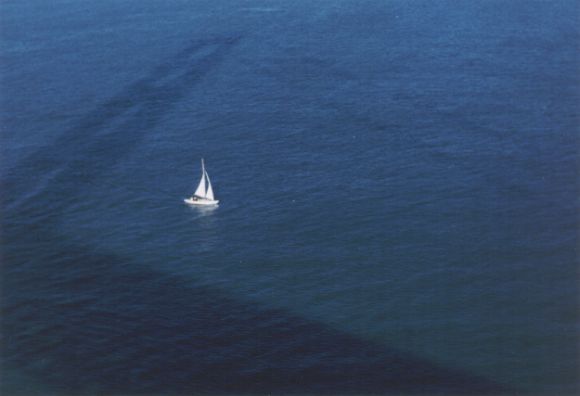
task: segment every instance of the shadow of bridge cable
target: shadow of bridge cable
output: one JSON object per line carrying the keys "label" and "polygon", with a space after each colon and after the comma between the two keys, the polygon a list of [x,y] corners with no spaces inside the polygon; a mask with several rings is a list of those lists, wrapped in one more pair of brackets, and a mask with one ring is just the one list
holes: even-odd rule
{"label": "shadow of bridge cable", "polygon": [[[36,260],[30,264],[38,270],[22,270],[16,259],[3,272],[1,305],[4,367],[17,370],[43,383],[40,394],[51,392],[62,394],[289,394],[494,394],[514,394],[511,390],[476,376],[442,367],[418,357],[351,336],[324,325],[281,310],[266,308],[211,288],[192,285],[192,281],[154,271],[130,258],[95,252],[90,248],[62,242],[62,238],[47,228],[38,235],[29,237],[32,243],[38,239],[60,241],[63,250],[51,260]],[[4,389],[3,394],[13,394],[14,389]]]}
{"label": "shadow of bridge cable", "polygon": [[[240,39],[233,37],[195,42],[83,117],[50,146],[30,156],[4,180],[4,189],[13,205],[11,215],[16,221],[4,228],[3,244],[9,248],[4,257],[1,282],[2,373],[14,368],[44,384],[38,394],[177,394],[304,393],[327,394],[382,393],[407,394],[504,394],[506,389],[485,379],[441,367],[420,358],[353,337],[329,327],[280,310],[268,309],[215,289],[192,285],[191,281],[156,272],[128,257],[94,251],[90,247],[75,245],[57,232],[58,219],[88,181],[100,175],[129,153],[150,129],[209,72],[217,67]],[[59,171],[42,190],[43,200],[50,200],[52,218],[35,222],[45,210],[32,199],[20,199],[36,182],[29,175],[40,178],[51,168]],[[5,394],[22,393],[22,386],[10,389],[3,379],[0,390]],[[60,191],[74,191],[65,199]]]}
{"label": "shadow of bridge cable", "polygon": [[[28,194],[40,180],[52,171],[57,171],[46,188],[42,190],[43,199],[50,199],[52,195],[60,195],[58,181],[66,179],[68,183],[76,183],[80,186],[109,168],[126,155],[143,139],[144,135],[161,121],[164,115],[180,102],[203,77],[218,66],[230,50],[240,41],[241,37],[225,37],[196,41],[166,61],[156,67],[146,76],[129,85],[118,94],[100,104],[92,111],[82,117],[51,145],[41,149],[24,160],[7,174],[3,181],[3,189],[6,193],[4,199],[5,205],[13,209],[34,199],[34,194]],[[67,198],[73,198],[67,194]]]}

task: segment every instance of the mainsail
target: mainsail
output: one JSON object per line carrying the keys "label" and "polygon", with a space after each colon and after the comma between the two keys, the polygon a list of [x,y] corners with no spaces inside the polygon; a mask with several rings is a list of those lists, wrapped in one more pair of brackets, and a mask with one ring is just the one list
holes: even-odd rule
{"label": "mainsail", "polygon": [[205,176],[207,179],[207,191],[205,197],[206,198],[213,201],[214,199],[214,195],[211,183],[209,177],[209,176],[205,170],[204,171],[205,172]]}
{"label": "mainsail", "polygon": [[194,194],[196,196],[200,197],[205,198],[206,194],[205,177],[205,170],[203,174],[202,172],[202,176],[198,186]]}

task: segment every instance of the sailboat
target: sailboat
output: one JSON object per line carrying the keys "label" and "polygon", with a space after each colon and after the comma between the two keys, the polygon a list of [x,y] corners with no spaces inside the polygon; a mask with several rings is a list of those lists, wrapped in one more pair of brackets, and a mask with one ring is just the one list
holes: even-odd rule
{"label": "sailboat", "polygon": [[193,205],[217,205],[219,201],[215,199],[211,183],[207,172],[205,168],[203,157],[201,161],[202,167],[202,176],[198,186],[196,190],[193,195],[189,198],[184,199],[185,203]]}

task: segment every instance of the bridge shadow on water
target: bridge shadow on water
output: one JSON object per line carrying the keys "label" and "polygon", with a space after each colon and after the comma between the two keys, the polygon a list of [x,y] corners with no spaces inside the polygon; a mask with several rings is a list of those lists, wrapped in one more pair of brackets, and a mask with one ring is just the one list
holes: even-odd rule
{"label": "bridge shadow on water", "polygon": [[[509,390],[487,380],[461,372],[444,368],[423,359],[355,337],[284,311],[262,307],[252,302],[239,300],[222,291],[193,285],[191,281],[157,272],[128,258],[96,253],[89,248],[62,245],[57,234],[37,234],[36,238],[50,238],[64,248],[57,258],[17,269],[4,268],[2,282],[3,368],[14,368],[43,384],[38,393],[75,394],[297,394],[506,394]],[[3,394],[11,394],[25,388],[4,389]]]}
{"label": "bridge shadow on water", "polygon": [[[3,220],[3,244],[5,248],[1,280],[2,354],[2,394],[270,394],[370,394],[502,394],[511,392],[502,386],[470,374],[441,367],[429,361],[352,336],[327,326],[281,310],[266,308],[223,291],[194,285],[191,281],[155,271],[131,258],[102,252],[69,241],[58,232],[59,217],[69,205],[78,200],[75,191],[104,172],[133,149],[144,133],[159,121],[208,72],[215,68],[235,45],[239,37],[197,42],[85,116],[58,139],[53,147],[47,147],[27,159],[4,180],[5,201],[10,207]],[[29,191],[50,169],[58,172],[42,188],[43,208],[39,208]],[[38,383],[33,388],[24,380],[10,380],[9,374],[15,372]],[[73,191],[64,198],[61,191]]]}
{"label": "bridge shadow on water", "polygon": [[[9,170],[2,178],[3,204],[11,210],[24,210],[27,204],[34,203],[36,195],[42,192],[44,199],[53,203],[53,210],[65,210],[66,205],[73,202],[80,187],[90,183],[125,157],[142,141],[149,131],[153,130],[173,108],[183,100],[210,73],[218,68],[241,40],[242,36],[226,36],[193,41],[178,53],[163,62],[142,77],[120,90],[117,94],[97,105],[93,110],[82,116],[57,137],[52,144],[41,148]],[[41,215],[44,210],[37,211],[39,205],[30,205],[28,216]],[[72,194],[62,195],[63,186],[71,187]]]}

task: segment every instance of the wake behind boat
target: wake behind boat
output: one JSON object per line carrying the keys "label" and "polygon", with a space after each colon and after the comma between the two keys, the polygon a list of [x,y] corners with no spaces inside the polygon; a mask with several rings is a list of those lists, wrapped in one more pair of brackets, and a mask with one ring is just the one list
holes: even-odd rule
{"label": "wake behind boat", "polygon": [[194,194],[189,198],[184,199],[184,202],[191,205],[217,205],[219,201],[215,199],[212,186],[207,172],[205,168],[203,157],[201,161],[202,165],[202,176],[198,186]]}

